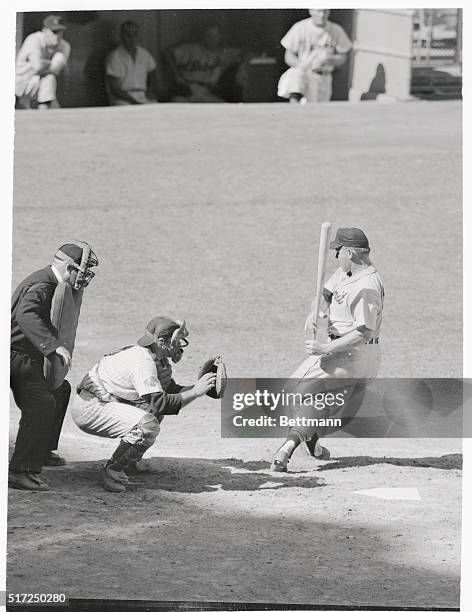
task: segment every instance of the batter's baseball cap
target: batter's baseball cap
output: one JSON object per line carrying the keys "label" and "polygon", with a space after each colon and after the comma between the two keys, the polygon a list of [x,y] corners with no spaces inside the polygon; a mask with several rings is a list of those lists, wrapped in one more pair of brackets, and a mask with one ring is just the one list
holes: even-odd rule
{"label": "batter's baseball cap", "polygon": [[138,340],[137,344],[144,347],[150,346],[157,341],[159,337],[166,339],[172,337],[173,332],[177,329],[181,327],[182,324],[168,317],[162,316],[158,316],[150,320],[146,327],[145,334]]}
{"label": "batter's baseball cap", "polygon": [[346,228],[339,228],[336,233],[335,239],[330,243],[329,248],[332,249],[337,249],[342,247],[363,248],[369,248],[369,242],[365,234],[361,229],[352,227]]}
{"label": "batter's baseball cap", "polygon": [[48,15],[43,21],[43,27],[51,30],[54,32],[62,31],[66,29],[66,26],[63,24],[62,19],[59,15]]}

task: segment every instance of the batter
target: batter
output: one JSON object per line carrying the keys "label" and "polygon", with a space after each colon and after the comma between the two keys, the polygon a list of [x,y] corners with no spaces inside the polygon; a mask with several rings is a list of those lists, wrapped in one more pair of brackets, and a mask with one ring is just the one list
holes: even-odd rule
{"label": "batter", "polygon": [[[382,281],[370,258],[370,244],[365,234],[360,228],[339,228],[329,248],[334,250],[340,266],[326,283],[323,292],[321,314],[328,317],[328,342],[321,342],[314,339],[304,342],[308,356],[290,377],[298,380],[298,385],[306,387],[307,381],[317,379],[316,392],[331,391],[341,387],[346,389],[346,378],[351,379],[349,389],[351,396],[357,384],[366,384],[377,376],[381,361],[379,341],[384,300],[384,289]],[[318,435],[314,428],[301,426],[291,428],[286,440],[277,452],[273,465],[274,471],[287,471],[288,462],[296,447],[303,443],[310,455],[316,458],[328,458],[329,454],[319,443]],[[297,415],[314,418],[313,408],[309,406],[298,406]],[[317,313],[310,312],[305,327],[314,332]]]}

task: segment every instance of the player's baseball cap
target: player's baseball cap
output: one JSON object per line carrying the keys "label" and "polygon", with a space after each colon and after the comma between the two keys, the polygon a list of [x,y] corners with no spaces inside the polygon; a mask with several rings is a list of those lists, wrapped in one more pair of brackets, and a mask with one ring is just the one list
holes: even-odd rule
{"label": "player's baseball cap", "polygon": [[66,26],[63,24],[61,16],[57,15],[48,15],[43,21],[43,27],[51,30],[54,32],[62,31],[66,29]]}
{"label": "player's baseball cap", "polygon": [[365,234],[361,229],[352,227],[346,228],[339,228],[336,233],[335,239],[330,243],[329,248],[332,249],[337,249],[342,247],[363,248],[369,248],[369,242]]}
{"label": "player's baseball cap", "polygon": [[156,342],[159,337],[166,338],[164,339],[170,338],[175,330],[181,327],[181,323],[168,317],[162,316],[156,316],[146,325],[145,335],[140,338],[137,343],[139,345],[145,347],[149,346]]}

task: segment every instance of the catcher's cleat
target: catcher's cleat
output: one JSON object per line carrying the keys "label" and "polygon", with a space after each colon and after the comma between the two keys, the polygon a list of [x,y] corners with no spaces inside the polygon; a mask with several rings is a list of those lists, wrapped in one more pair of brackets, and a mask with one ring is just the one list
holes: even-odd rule
{"label": "catcher's cleat", "polygon": [[330,460],[330,451],[324,447],[320,444],[318,436],[315,434],[312,438],[303,442],[303,445],[307,453],[314,458],[320,460]]}
{"label": "catcher's cleat", "polygon": [[[103,467],[100,473],[102,484],[105,490],[112,492],[122,492],[126,491],[126,488],[124,482],[116,480],[110,472],[114,471],[107,469],[109,468]],[[114,474],[119,474],[119,472],[115,472]]]}
{"label": "catcher's cleat", "polygon": [[66,465],[66,460],[62,457],[56,453],[52,451],[50,451],[46,456],[46,457],[43,463],[43,466],[62,466]]}
{"label": "catcher's cleat", "polygon": [[148,463],[144,461],[145,462],[132,462],[123,470],[126,475],[137,475],[146,474],[152,472],[152,467]]}
{"label": "catcher's cleat", "polygon": [[118,482],[125,484],[127,484],[129,480],[128,477],[123,469],[119,470],[113,467],[113,461],[108,461],[104,467],[110,477]]}

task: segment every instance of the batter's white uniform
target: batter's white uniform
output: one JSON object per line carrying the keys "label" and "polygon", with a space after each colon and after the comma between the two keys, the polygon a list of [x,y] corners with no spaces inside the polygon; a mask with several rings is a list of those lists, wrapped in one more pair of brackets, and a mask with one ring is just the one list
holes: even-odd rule
{"label": "batter's white uniform", "polygon": [[55,74],[47,74],[41,75],[40,65],[42,61],[47,60],[51,61],[51,67],[56,73],[64,68],[69,58],[71,47],[69,43],[62,39],[57,45],[51,46],[47,45],[47,36],[45,32],[39,31],[28,35],[21,47],[16,60],[15,93],[17,97],[33,98],[37,95],[38,103],[53,102],[56,98],[57,83]]}
{"label": "batter's white uniform", "polygon": [[[138,103],[150,103],[146,96],[148,74],[156,69],[156,62],[150,53],[142,47],[137,46],[136,51],[136,56],[134,60],[124,46],[120,45],[109,54],[106,61],[106,74],[115,77],[119,79],[121,88],[135,99]],[[111,105],[129,105],[129,102],[119,98],[115,98],[112,93],[108,90],[109,101]]]}
{"label": "batter's white uniform", "polygon": [[360,344],[344,352],[339,351],[330,355],[312,355],[302,362],[290,378],[325,378],[329,377],[376,378],[380,365],[380,356],[379,339],[382,317],[384,298],[384,288],[381,279],[374,266],[369,267],[350,277],[339,267],[326,283],[325,288],[332,293],[332,300],[329,309],[328,333],[332,336],[340,337],[362,326],[374,332],[372,340],[368,343]]}
{"label": "batter's white uniform", "polygon": [[288,98],[291,93],[298,93],[306,97],[307,102],[326,102],[331,99],[332,91],[332,72],[335,67],[321,64],[331,53],[344,54],[350,51],[352,44],[342,27],[328,20],[324,28],[315,25],[310,17],[293,25],[281,41],[282,46],[296,54],[300,62],[308,65],[305,69],[300,66],[290,68],[282,74],[278,86],[278,96]]}
{"label": "batter's white uniform", "polygon": [[[304,360],[291,376],[290,379],[298,379],[294,386],[299,390],[310,391],[310,379],[320,379],[313,392],[333,391],[341,386],[346,390],[346,384],[342,379],[349,378],[349,386],[344,396],[346,403],[354,390],[357,382],[362,381],[364,386],[377,376],[380,366],[381,358],[379,340],[384,300],[384,288],[381,279],[374,266],[370,265],[353,276],[348,276],[340,267],[326,283],[324,287],[332,293],[332,299],[329,309],[328,332],[333,339],[343,336],[363,325],[374,333],[371,341],[359,344],[352,348],[331,354],[313,355]],[[290,432],[298,434],[301,439],[309,439],[314,432],[310,427],[293,427]],[[313,417],[312,408],[303,406],[293,409],[297,416]]]}
{"label": "batter's white uniform", "polygon": [[156,419],[149,411],[149,406],[142,397],[146,395],[168,390],[172,380],[172,367],[166,358],[154,361],[152,352],[147,348],[136,345],[104,357],[92,368],[79,386],[80,390],[74,401],[71,411],[72,418],[79,428],[85,432],[99,436],[123,439],[134,444],[135,440],[130,434],[140,421],[149,413],[149,419]]}

